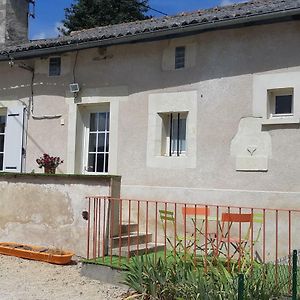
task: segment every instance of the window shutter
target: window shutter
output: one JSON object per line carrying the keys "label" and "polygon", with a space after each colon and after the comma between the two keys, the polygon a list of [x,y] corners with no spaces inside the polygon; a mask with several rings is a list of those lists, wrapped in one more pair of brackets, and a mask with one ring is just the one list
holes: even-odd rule
{"label": "window shutter", "polygon": [[23,131],[23,127],[24,107],[20,105],[19,106],[9,107],[7,110],[7,120],[5,132],[4,157],[4,172],[21,172],[22,161]]}

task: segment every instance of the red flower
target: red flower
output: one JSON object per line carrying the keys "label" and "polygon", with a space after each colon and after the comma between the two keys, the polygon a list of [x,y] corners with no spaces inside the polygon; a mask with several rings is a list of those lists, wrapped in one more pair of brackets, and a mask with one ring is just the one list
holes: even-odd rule
{"label": "red flower", "polygon": [[44,153],[43,156],[37,159],[36,160],[36,161],[39,166],[39,168],[45,167],[46,168],[54,168],[58,167],[58,165],[62,164],[64,161],[59,158],[61,157],[55,157],[51,156],[48,154]]}

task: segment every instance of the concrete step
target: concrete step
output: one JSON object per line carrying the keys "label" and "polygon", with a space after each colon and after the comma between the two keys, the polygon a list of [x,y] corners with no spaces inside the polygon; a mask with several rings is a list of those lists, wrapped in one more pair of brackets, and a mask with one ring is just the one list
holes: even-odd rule
{"label": "concrete step", "polygon": [[129,236],[124,234],[120,238],[119,236],[115,237],[112,238],[111,245],[112,248],[116,248],[119,247],[119,243],[121,239],[121,247],[126,246],[130,243],[130,245],[145,244],[146,242],[148,243],[152,241],[152,235],[151,233],[145,234],[147,233],[141,233],[137,234],[137,232],[131,232]]}
{"label": "concrete step", "polygon": [[127,224],[129,223],[123,223],[121,226],[121,231],[122,235],[134,232],[137,232],[138,228],[138,224],[137,223],[133,223]]}
{"label": "concrete step", "polygon": [[112,249],[112,254],[118,256],[127,257],[129,256],[130,257],[138,255],[142,255],[148,253],[152,253],[165,250],[164,249],[165,245],[163,244],[148,243],[149,244],[139,244],[138,248],[137,245],[130,245],[129,249],[128,250],[128,246],[121,247],[121,249],[117,248]]}

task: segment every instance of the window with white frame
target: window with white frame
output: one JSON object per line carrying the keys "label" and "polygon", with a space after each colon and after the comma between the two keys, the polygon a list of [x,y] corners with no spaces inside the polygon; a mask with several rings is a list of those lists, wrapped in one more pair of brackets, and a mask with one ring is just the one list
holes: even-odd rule
{"label": "window with white frame", "polygon": [[90,173],[108,173],[109,149],[109,124],[110,114],[108,110],[104,112],[91,112],[89,115],[89,126],[87,135],[88,139],[87,164],[86,171]]}
{"label": "window with white frame", "polygon": [[186,50],[185,46],[175,47],[175,69],[181,69],[185,67],[185,50]]}
{"label": "window with white frame", "polygon": [[170,113],[166,113],[160,114],[163,122],[162,135],[162,155],[169,156],[178,156],[185,155],[186,151],[186,130],[187,112],[174,112]]}
{"label": "window with white frame", "polygon": [[5,134],[6,120],[6,116],[4,115],[0,115],[0,171],[3,171],[4,167],[4,150]]}
{"label": "window with white frame", "polygon": [[269,116],[270,118],[277,117],[290,117],[294,115],[294,93],[293,88],[283,88],[281,89],[276,89],[268,90],[268,100]]}

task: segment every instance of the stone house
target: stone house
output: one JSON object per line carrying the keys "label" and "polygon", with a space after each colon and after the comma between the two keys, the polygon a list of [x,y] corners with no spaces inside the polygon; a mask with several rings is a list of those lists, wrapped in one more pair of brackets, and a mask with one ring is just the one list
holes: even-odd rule
{"label": "stone house", "polygon": [[300,0],[261,0],[167,17],[74,32],[70,36],[27,42],[27,22],[28,1],[1,0],[0,53],[0,169],[4,172],[40,173],[35,160],[44,153],[60,156],[66,162],[59,167],[60,174],[113,174],[122,176],[121,194],[124,198],[178,200],[188,202],[233,204],[257,206],[298,208],[299,189],[300,115]]}

